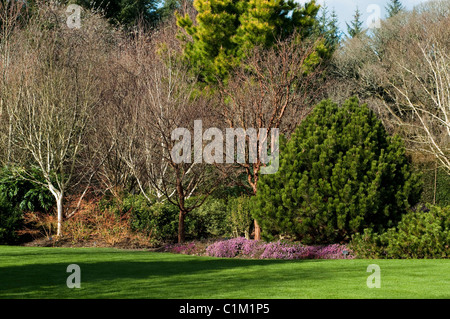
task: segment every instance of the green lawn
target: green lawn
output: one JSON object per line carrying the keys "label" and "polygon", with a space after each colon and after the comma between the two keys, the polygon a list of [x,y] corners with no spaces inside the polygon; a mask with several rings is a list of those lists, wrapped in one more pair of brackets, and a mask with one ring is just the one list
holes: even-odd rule
{"label": "green lawn", "polygon": [[[299,260],[295,261],[226,259],[134,251],[93,248],[41,248],[0,246],[0,298],[158,298],[173,299],[218,298],[222,299],[245,298],[277,299],[283,298],[450,298],[450,260]],[[78,264],[81,268],[81,289],[68,289],[65,281],[69,275],[66,271],[68,264]],[[366,272],[368,264],[378,264],[381,269],[381,288],[368,288],[366,284],[367,277],[371,274]]]}

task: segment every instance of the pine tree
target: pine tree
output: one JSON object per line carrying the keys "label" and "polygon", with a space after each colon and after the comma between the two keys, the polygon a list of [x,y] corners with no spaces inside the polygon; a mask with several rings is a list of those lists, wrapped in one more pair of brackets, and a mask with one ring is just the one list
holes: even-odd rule
{"label": "pine tree", "polygon": [[225,79],[232,68],[238,65],[248,50],[257,45],[268,47],[274,44],[276,40],[286,38],[295,31],[299,32],[303,38],[311,35],[317,23],[316,17],[319,7],[313,0],[302,6],[292,0],[194,0],[194,6],[198,12],[195,22],[188,16],[177,16],[177,24],[186,32],[181,34],[181,39],[184,43],[184,54],[206,83],[214,83],[218,79]]}
{"label": "pine tree", "polygon": [[361,19],[362,15],[357,6],[353,17],[353,21],[351,21],[350,25],[347,23],[346,22],[347,28],[347,32],[350,37],[353,38],[357,36],[363,32],[363,27],[362,29],[363,23],[363,21]]}
{"label": "pine tree", "polygon": [[320,10],[321,14],[319,18],[318,16],[318,32],[320,33],[324,33],[327,31],[328,19],[329,18],[328,15],[329,14],[328,7],[325,2],[325,4],[321,6]]}
{"label": "pine tree", "polygon": [[333,46],[334,46],[338,45],[341,38],[341,32],[339,29],[339,23],[337,14],[334,8],[333,9],[330,18],[328,22],[328,35],[329,40]]}
{"label": "pine tree", "polygon": [[324,244],[348,241],[353,234],[367,228],[379,231],[393,226],[400,220],[403,213],[418,201],[421,189],[418,175],[413,174],[401,140],[397,137],[390,137],[374,113],[365,105],[360,105],[356,98],[351,98],[340,107],[328,100],[321,102],[296,130],[289,141],[280,146],[280,167],[276,174],[261,176],[258,185],[258,193],[252,203],[253,215],[264,230],[264,236],[269,239],[281,234],[287,234],[307,244]]}
{"label": "pine tree", "polygon": [[321,6],[321,14],[318,20],[317,28],[316,32],[318,36],[322,35],[326,38],[327,46],[333,49],[337,47],[341,38],[338,23],[338,18],[334,7],[330,15],[328,8],[326,4]]}
{"label": "pine tree", "polygon": [[390,0],[390,2],[387,6],[386,8],[387,12],[387,18],[390,18],[396,15],[401,12],[404,8],[400,0]]}

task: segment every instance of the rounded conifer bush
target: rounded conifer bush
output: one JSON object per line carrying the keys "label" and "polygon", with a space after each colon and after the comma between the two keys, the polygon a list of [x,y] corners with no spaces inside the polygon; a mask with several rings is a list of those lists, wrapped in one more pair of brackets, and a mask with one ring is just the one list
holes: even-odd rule
{"label": "rounded conifer bush", "polygon": [[358,99],[353,97],[340,106],[329,100],[322,101],[294,132],[289,141],[280,145],[280,166],[277,173],[260,177],[257,195],[253,198],[252,213],[262,227],[264,235],[268,240],[279,234],[288,234],[300,240],[305,244],[325,244],[349,241],[352,234],[368,228],[378,232],[396,225],[406,211],[418,201],[422,187],[419,176],[413,173],[402,142],[398,136],[389,136],[381,123],[366,105],[360,105]]}

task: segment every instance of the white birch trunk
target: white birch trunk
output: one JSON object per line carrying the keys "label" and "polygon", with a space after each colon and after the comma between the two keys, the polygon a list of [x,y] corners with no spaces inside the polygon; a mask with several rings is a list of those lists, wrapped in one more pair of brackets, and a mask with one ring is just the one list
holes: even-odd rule
{"label": "white birch trunk", "polygon": [[63,210],[63,192],[56,189],[53,185],[49,184],[48,186],[50,191],[55,198],[57,206],[57,235],[58,237],[62,235],[62,230]]}

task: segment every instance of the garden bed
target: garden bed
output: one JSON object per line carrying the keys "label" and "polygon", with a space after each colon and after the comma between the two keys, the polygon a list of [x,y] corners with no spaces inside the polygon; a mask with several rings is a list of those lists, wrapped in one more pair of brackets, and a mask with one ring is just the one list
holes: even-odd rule
{"label": "garden bed", "polygon": [[308,246],[293,242],[285,242],[281,241],[273,242],[256,241],[247,239],[240,236],[239,238],[225,239],[208,244],[204,242],[197,242],[193,241],[182,244],[169,244],[164,246],[163,251],[174,253],[201,256],[219,257],[230,258],[271,259],[351,259],[355,258],[351,251],[346,245],[336,244],[321,246]]}
{"label": "garden bed", "polygon": [[133,250],[144,250],[156,252],[164,252],[197,256],[221,257],[226,258],[263,259],[351,259],[356,257],[346,245],[337,244],[322,246],[308,246],[295,242],[281,241],[273,242],[257,241],[248,239],[241,237],[228,239],[212,240],[214,239],[190,241],[181,244],[175,243],[166,243],[158,245],[150,243],[146,244],[141,242],[137,243],[130,239],[126,239],[112,244],[101,240],[101,239],[90,240],[74,243],[71,240],[63,238],[57,240],[44,237],[25,244],[23,246],[32,247],[68,247],[77,248],[84,247],[115,248]]}

